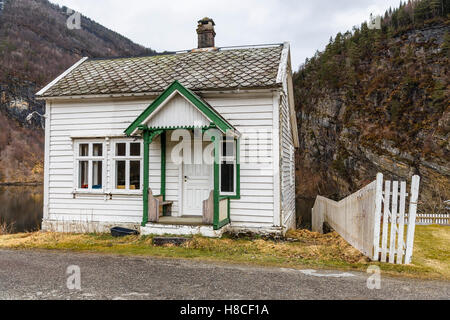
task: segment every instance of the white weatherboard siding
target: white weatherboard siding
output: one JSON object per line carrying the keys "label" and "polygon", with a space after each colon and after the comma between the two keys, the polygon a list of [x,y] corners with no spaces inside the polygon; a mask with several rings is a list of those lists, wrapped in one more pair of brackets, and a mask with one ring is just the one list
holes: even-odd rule
{"label": "white weatherboard siding", "polygon": [[[106,193],[112,192],[112,198],[103,194],[77,194],[74,199],[74,150],[73,139],[83,138],[111,137],[106,152],[111,152],[114,137],[123,137],[123,132],[153,101],[136,99],[127,101],[121,100],[112,100],[100,102],[94,102],[87,100],[76,102],[52,102],[52,106],[49,110],[48,152],[48,200],[48,220],[89,222],[128,223],[140,224],[142,220],[142,195],[117,195],[113,192],[112,161],[106,161]],[[273,93],[261,93],[252,95],[244,94],[204,97],[210,104],[242,134],[241,157],[241,200],[231,200],[231,216],[232,226],[239,227],[270,228],[274,226],[274,213],[276,206],[280,207],[279,198],[275,193],[273,162],[274,158],[273,139]],[[173,144],[168,136],[167,153],[167,200],[174,201],[173,215],[180,215],[179,167],[171,162],[169,157]],[[160,193],[160,140],[158,137],[150,146],[150,185],[155,195]],[[259,156],[259,163],[248,163],[248,158],[254,158]]]}
{"label": "white weatherboard siding", "polygon": [[[206,99],[210,104],[242,134],[241,143],[241,200],[231,200],[231,219],[233,227],[268,228],[274,226],[274,189],[273,152],[272,130],[273,124],[273,94],[266,94],[255,97],[216,98]],[[255,160],[257,156],[258,163],[250,162],[247,160]]]}
{"label": "white weatherboard siding", "polygon": [[[140,224],[142,220],[142,195],[113,195],[112,199],[102,194],[77,194],[75,199],[73,195],[74,187],[74,176],[75,166],[73,137],[121,137],[125,128],[149,105],[149,101],[130,101],[128,102],[86,102],[72,103],[53,102],[50,110],[49,155],[48,164],[49,179],[48,220],[64,221],[132,223]],[[107,160],[106,175],[103,180],[106,184],[106,193],[112,192],[112,163]],[[111,152],[112,145],[107,143],[105,153]]]}
{"label": "white weatherboard siding", "polygon": [[194,123],[196,127],[208,127],[212,121],[208,119],[194,106],[190,102],[177,92],[176,91],[167,103],[160,106],[146,123],[147,126],[153,128],[165,128],[188,127],[192,127]]}

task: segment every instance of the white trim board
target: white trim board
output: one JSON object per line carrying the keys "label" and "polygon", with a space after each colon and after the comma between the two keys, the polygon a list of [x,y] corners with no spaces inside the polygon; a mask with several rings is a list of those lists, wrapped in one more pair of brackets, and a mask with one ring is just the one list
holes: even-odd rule
{"label": "white trim board", "polygon": [[[74,101],[97,100],[101,101],[108,100],[115,100],[119,98],[123,98],[126,102],[129,98],[142,99],[154,99],[158,97],[162,92],[144,92],[142,93],[134,93],[112,94],[83,95],[64,96],[60,96],[42,97],[36,96],[36,100],[47,100],[70,101],[70,102]],[[277,85],[271,88],[243,89],[236,89],[228,90],[224,89],[220,90],[199,91],[195,91],[195,93],[203,98],[226,97],[226,95],[233,96],[236,94],[247,95],[252,95],[256,94],[265,93],[269,95],[274,91],[279,89],[280,85]]]}
{"label": "white trim board", "polygon": [[51,82],[46,86],[38,92],[37,91],[36,96],[41,96],[58,82],[62,79],[81,64],[88,59],[88,57],[84,57],[81,59],[69,68]]}
{"label": "white trim board", "polygon": [[274,192],[274,206],[273,225],[276,227],[281,227],[281,216],[282,212],[281,203],[281,186],[280,163],[280,93],[276,92],[273,96],[273,126],[272,131],[273,151],[273,174],[274,182],[273,186]]}
{"label": "white trim board", "polygon": [[[160,112],[170,103],[178,96],[182,97],[189,105],[197,111],[208,121],[208,125],[213,121],[208,117],[196,106],[177,90],[175,90],[170,96],[166,98],[164,102],[147,117],[142,123],[148,125],[151,120],[156,117],[157,117]],[[140,129],[136,129],[131,135],[135,135],[139,130]],[[189,123],[185,124],[188,125],[192,125]],[[172,117],[178,116],[180,115],[175,115]],[[195,126],[195,123],[191,124]],[[204,126],[207,123],[203,123]],[[165,127],[161,127],[159,128],[164,128]],[[199,128],[201,127],[203,126],[199,126]]]}
{"label": "white trim board", "polygon": [[276,83],[281,84],[282,84],[284,79],[285,79],[286,74],[288,65],[288,59],[290,50],[290,46],[289,42],[285,42],[283,46],[284,46],[281,57],[280,62]]}
{"label": "white trim board", "polygon": [[44,181],[43,202],[43,219],[48,221],[49,217],[49,206],[50,184],[50,136],[51,114],[52,102],[46,102],[45,126],[45,144],[44,149],[45,147],[44,160]]}

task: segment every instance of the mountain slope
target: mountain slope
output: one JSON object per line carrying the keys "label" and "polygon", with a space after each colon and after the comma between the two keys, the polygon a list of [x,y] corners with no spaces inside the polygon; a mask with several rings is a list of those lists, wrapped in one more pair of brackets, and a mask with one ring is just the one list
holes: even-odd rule
{"label": "mountain slope", "polygon": [[66,23],[69,16],[67,10],[52,4],[46,0],[7,0],[4,10],[0,17],[0,58],[2,62],[0,68],[0,81],[3,83],[11,77],[34,82],[40,87],[52,80],[56,75],[79,59],[84,56],[94,57],[138,55],[156,53],[134,43],[122,36],[112,31],[107,29],[87,18],[81,17],[81,30],[69,30]]}
{"label": "mountain slope", "polygon": [[34,119],[32,124],[25,123],[26,116],[34,110],[44,114],[44,103],[34,99],[34,93],[84,56],[94,57],[133,56],[155,54],[153,50],[145,48],[83,16],[81,20],[81,30],[70,30],[66,23],[69,16],[66,8],[62,8],[45,0],[5,0],[5,5],[0,14],[0,124],[2,129],[0,133],[0,182],[13,182],[42,180],[43,132],[40,119]]}
{"label": "mountain slope", "polygon": [[402,4],[399,9],[387,12],[382,22],[382,30],[369,30],[366,24],[345,34],[339,34],[330,42],[325,51],[308,60],[295,76],[295,84],[301,151],[298,158],[299,180],[297,193],[299,206],[305,219],[309,220],[312,201],[318,193],[336,199],[341,199],[374,179],[377,172],[382,172],[389,178],[409,180],[412,174],[419,174],[422,178],[422,200],[430,205],[450,196],[450,157],[449,134],[450,124],[449,91],[449,1],[421,0]]}

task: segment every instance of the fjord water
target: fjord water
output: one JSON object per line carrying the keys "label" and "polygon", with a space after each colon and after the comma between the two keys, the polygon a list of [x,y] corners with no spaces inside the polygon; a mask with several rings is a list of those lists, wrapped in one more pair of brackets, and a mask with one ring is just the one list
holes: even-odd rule
{"label": "fjord water", "polygon": [[14,186],[12,187],[0,187],[0,233],[2,232],[1,227],[11,233],[30,232],[40,230],[43,212],[43,186]]}

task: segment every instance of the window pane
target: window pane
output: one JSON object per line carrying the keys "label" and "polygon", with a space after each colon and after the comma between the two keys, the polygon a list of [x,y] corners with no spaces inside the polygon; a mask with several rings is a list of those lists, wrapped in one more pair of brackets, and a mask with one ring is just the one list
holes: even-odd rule
{"label": "window pane", "polygon": [[88,172],[89,162],[87,161],[80,161],[79,164],[79,188],[82,189],[87,189],[89,188],[88,181]]}
{"label": "window pane", "polygon": [[233,141],[224,141],[222,145],[222,156],[225,157],[234,157],[235,155],[235,145]]}
{"label": "window pane", "polygon": [[103,144],[93,144],[93,156],[96,157],[102,157],[103,155]]}
{"label": "window pane", "polygon": [[126,156],[126,143],[116,143],[116,156]]}
{"label": "window pane", "polygon": [[126,184],[125,180],[126,180],[125,176],[126,166],[126,161],[116,161],[116,166],[115,170],[116,176],[116,189],[124,189],[126,188]]}
{"label": "window pane", "polygon": [[130,190],[139,190],[140,188],[140,161],[130,161]]}
{"label": "window pane", "polygon": [[141,150],[141,144],[139,143],[130,143],[130,156],[140,156]]}
{"label": "window pane", "polygon": [[102,161],[95,161],[94,160],[92,170],[93,170],[92,185],[93,183],[92,189],[102,189]]}
{"label": "window pane", "polygon": [[233,193],[234,191],[234,164],[222,163],[221,166],[221,192],[229,193]]}
{"label": "window pane", "polygon": [[79,147],[80,148],[79,152],[79,156],[84,157],[90,156],[89,155],[89,144],[80,144]]}

